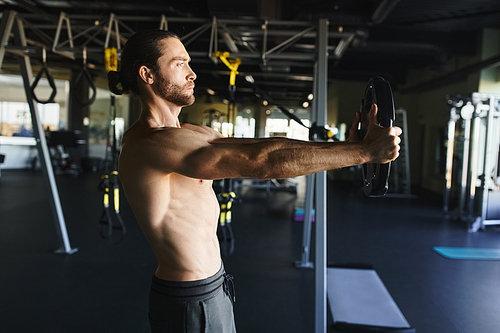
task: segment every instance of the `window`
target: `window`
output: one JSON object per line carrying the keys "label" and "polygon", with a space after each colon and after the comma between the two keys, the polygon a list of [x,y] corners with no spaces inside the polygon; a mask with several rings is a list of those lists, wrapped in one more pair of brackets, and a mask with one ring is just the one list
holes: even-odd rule
{"label": "window", "polygon": [[[0,135],[5,136],[33,137],[33,131],[30,111],[28,103],[18,102],[0,102]],[[49,104],[38,104],[38,108],[40,119],[40,121],[43,125],[44,130],[56,131],[60,129],[61,125],[59,119],[60,109],[60,105],[56,103]]]}

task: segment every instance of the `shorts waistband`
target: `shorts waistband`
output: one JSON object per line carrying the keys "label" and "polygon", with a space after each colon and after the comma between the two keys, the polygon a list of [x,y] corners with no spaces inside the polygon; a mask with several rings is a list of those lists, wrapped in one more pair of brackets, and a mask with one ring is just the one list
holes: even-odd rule
{"label": "shorts waistband", "polygon": [[161,279],[153,275],[151,289],[159,293],[170,297],[187,298],[193,297],[200,298],[209,298],[215,294],[223,284],[225,279],[225,273],[223,265],[222,265],[219,271],[214,275],[205,279],[193,281],[170,281]]}

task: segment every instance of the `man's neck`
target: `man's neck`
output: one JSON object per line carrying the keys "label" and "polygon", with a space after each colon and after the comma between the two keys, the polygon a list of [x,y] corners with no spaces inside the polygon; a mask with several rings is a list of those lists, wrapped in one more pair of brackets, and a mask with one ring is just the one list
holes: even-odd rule
{"label": "man's neck", "polygon": [[153,128],[160,127],[180,127],[178,117],[182,108],[162,99],[155,97],[157,98],[141,98],[142,110],[140,118],[142,122],[146,124],[146,126]]}

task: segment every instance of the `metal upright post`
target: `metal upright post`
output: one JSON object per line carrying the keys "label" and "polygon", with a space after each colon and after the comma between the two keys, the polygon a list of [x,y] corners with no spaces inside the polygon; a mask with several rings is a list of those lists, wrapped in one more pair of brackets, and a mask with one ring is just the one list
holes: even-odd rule
{"label": "metal upright post", "polygon": [[[306,175],[306,186],[304,210],[303,239],[301,251],[302,251],[301,260],[295,263],[297,268],[313,268],[314,264],[310,260],[312,219],[313,201],[315,190],[315,174]],[[317,98],[313,98],[312,105],[311,123],[315,123],[317,120]],[[313,83],[313,96],[317,96],[317,79]],[[314,77],[317,77],[318,66],[317,67],[317,62],[314,67]]]}
{"label": "metal upright post", "polygon": [[8,42],[16,14],[16,12],[10,11],[5,11],[4,13],[3,11],[2,19],[0,25],[1,40],[0,41],[0,67],[1,69],[2,65],[6,49],[5,48]]}
{"label": "metal upright post", "polygon": [[[53,170],[50,156],[43,128],[41,123],[37,106],[34,100],[30,85],[33,75],[29,55],[23,55],[19,61],[25,90],[28,104],[29,104],[34,134],[36,141],[36,146],[38,151],[38,155],[44,176],[47,181],[50,193],[49,200],[52,209],[57,218],[58,224],[58,229],[62,244],[61,248],[55,251],[56,253],[71,254],[78,250],[71,247],[67,231]],[[22,21],[16,17],[13,27],[14,37],[16,46],[26,47],[27,45]],[[4,15],[7,19],[12,15],[16,15],[15,12],[5,11]]]}
{"label": "metal upright post", "polygon": [[[327,250],[326,235],[327,237],[326,192],[326,171],[316,174],[316,234],[315,269],[315,290],[316,294],[315,303],[315,333],[326,333],[327,323],[327,277],[326,279]],[[328,30],[329,20],[320,18],[317,37],[317,45],[318,59],[315,80],[317,80],[317,101],[316,105],[317,123],[318,128],[326,126],[327,94],[328,53]]]}
{"label": "metal upright post", "polygon": [[491,161],[492,158],[495,157],[491,152],[491,146],[493,142],[492,133],[494,132],[492,129],[494,122],[494,116],[496,109],[496,99],[492,94],[489,98],[489,109],[487,112],[485,119],[485,128],[486,130],[484,142],[484,148],[481,185],[482,192],[482,196],[481,213],[480,212],[481,225],[480,226],[482,230],[486,224],[485,222],[487,218],[488,204],[488,197],[492,179],[490,167],[494,165]]}
{"label": "metal upright post", "polygon": [[301,260],[296,263],[296,267],[301,268],[313,268],[314,266],[310,259],[310,246],[311,240],[312,218],[312,211],[314,194],[315,174],[311,174],[306,176],[306,188],[305,197],[303,231],[303,236],[302,249]]}
{"label": "metal upright post", "polygon": [[467,211],[466,204],[467,200],[466,195],[468,185],[469,171],[471,134],[472,120],[475,110],[474,106],[469,102],[464,106],[462,106],[461,115],[463,119],[464,126],[464,130],[462,162],[462,168],[461,187],[459,203],[459,211],[458,209],[459,216],[465,216]]}
{"label": "metal upright post", "polygon": [[448,213],[450,200],[453,174],[453,157],[455,145],[455,135],[456,122],[458,121],[459,117],[456,106],[453,106],[450,111],[450,118],[448,122],[448,130],[447,151],[445,181],[444,205],[443,209],[445,213]]}
{"label": "metal upright post", "polygon": [[411,195],[411,186],[410,163],[409,146],[408,133],[407,118],[407,114],[405,110],[400,109],[399,116],[402,120],[403,128],[404,132],[402,135],[403,142],[402,147],[404,154],[403,158],[405,180],[403,186],[403,193],[406,195]]}
{"label": "metal upright post", "polygon": [[[474,210],[474,205],[476,194],[476,182],[478,174],[478,160],[480,133],[481,123],[482,121],[480,115],[482,107],[482,103],[476,104],[476,110],[472,121],[471,150],[470,184],[469,196],[467,205],[464,212],[465,218],[468,223],[473,220]],[[473,222],[469,229],[472,230],[475,228]]]}

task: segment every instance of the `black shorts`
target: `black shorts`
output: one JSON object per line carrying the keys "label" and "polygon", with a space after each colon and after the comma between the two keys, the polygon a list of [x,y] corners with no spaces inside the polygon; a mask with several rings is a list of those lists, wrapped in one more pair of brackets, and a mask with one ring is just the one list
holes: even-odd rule
{"label": "black shorts", "polygon": [[149,320],[152,333],[236,333],[233,311],[234,291],[232,283],[232,276],[225,274],[223,267],[218,272],[213,276],[203,280],[182,282],[176,281],[165,281],[153,275],[149,299]]}

